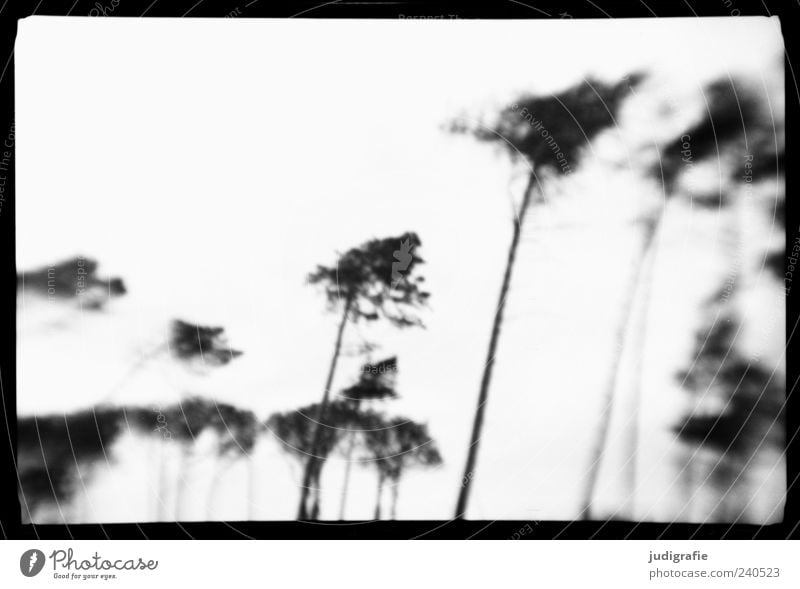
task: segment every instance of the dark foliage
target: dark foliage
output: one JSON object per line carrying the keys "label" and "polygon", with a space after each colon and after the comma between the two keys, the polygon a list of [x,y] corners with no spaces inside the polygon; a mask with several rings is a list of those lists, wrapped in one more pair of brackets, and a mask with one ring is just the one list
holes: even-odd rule
{"label": "dark foliage", "polygon": [[394,391],[397,371],[397,356],[380,361],[375,364],[366,364],[361,367],[359,378],[357,383],[345,389],[340,393],[341,397],[356,402],[394,398],[398,395]]}
{"label": "dark foliage", "polygon": [[429,293],[422,289],[423,277],[414,275],[415,268],[424,261],[416,252],[421,243],[416,233],[408,232],[400,236],[381,239],[374,239],[349,250],[341,256],[335,265],[329,267],[320,265],[308,277],[309,284],[321,284],[332,307],[349,303],[354,320],[362,319],[372,321],[384,317],[397,327],[421,325],[421,320],[408,313],[408,309],[423,305],[429,297]]}
{"label": "dark foliage", "polygon": [[79,299],[86,309],[100,309],[112,297],[126,294],[126,288],[121,278],[102,278],[97,275],[98,263],[94,260],[80,256],[44,268],[20,273],[17,279],[17,288],[44,296],[62,300]]}
{"label": "dark foliage", "polygon": [[716,483],[723,487],[729,485],[738,474],[740,465],[748,460],[761,447],[782,444],[783,391],[777,376],[759,365],[757,360],[744,357],[735,345],[736,325],[731,321],[722,321],[714,324],[706,331],[698,335],[694,366],[689,370],[683,371],[677,375],[685,388],[701,399],[713,399],[722,402],[723,409],[710,414],[699,407],[685,417],[675,430],[680,439],[690,444],[711,449],[720,455],[720,463],[712,475]]}
{"label": "dark foliage", "polygon": [[523,157],[536,167],[553,171],[563,170],[565,163],[573,168],[578,164],[584,150],[601,131],[616,125],[616,117],[623,101],[630,96],[631,91],[644,80],[644,75],[635,74],[615,84],[609,84],[593,79],[588,79],[557,94],[551,95],[526,95],[502,110],[496,122],[489,128],[482,127],[472,128],[456,121],[451,127],[451,131],[471,133],[480,140],[496,143],[507,149],[513,158]]}
{"label": "dark foliage", "polygon": [[364,432],[364,446],[379,471],[386,479],[397,482],[401,477],[407,467],[433,467],[442,464],[442,458],[434,441],[428,433],[427,426],[402,417],[397,417],[387,420],[374,413],[365,420],[369,427]]}
{"label": "dark foliage", "polygon": [[[679,177],[691,166],[706,162],[714,162],[734,177],[743,177],[745,157],[752,156],[750,173],[754,182],[782,175],[785,148],[782,137],[782,129],[767,111],[757,91],[735,80],[721,79],[704,88],[705,109],[700,117],[659,150],[659,158],[652,172],[663,181],[666,195],[674,194]],[[693,201],[708,206],[717,206],[725,201],[725,187],[721,186],[719,191],[712,194],[693,194]],[[728,165],[726,158],[732,158],[736,165]]]}
{"label": "dark foliage", "polygon": [[30,509],[43,502],[52,502],[65,499],[70,495],[82,466],[108,458],[107,453],[114,442],[130,423],[137,424],[142,420],[142,410],[133,409],[127,410],[101,407],[67,414],[19,418],[18,423],[18,470],[20,475],[21,493]]}
{"label": "dark foliage", "polygon": [[174,356],[182,360],[201,360],[204,364],[223,365],[240,356],[243,352],[232,349],[228,346],[227,341],[223,334],[225,328],[202,326],[175,319],[172,324],[169,347]]}

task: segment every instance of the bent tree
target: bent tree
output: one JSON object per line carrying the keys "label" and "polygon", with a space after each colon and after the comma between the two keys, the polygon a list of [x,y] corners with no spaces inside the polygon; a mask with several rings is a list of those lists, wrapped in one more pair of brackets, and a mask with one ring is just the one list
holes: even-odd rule
{"label": "bent tree", "polygon": [[[784,150],[774,118],[766,109],[757,91],[737,80],[719,79],[703,89],[704,105],[695,120],[678,132],[657,149],[658,160],[646,171],[661,187],[662,206],[654,207],[642,217],[641,245],[631,272],[617,332],[617,343],[604,393],[609,407],[621,393],[617,391],[623,355],[629,350],[633,357],[633,376],[630,380],[630,416],[625,445],[632,452],[623,469],[627,498],[624,507],[631,517],[635,517],[639,434],[639,424],[645,344],[647,340],[649,300],[651,296],[654,267],[657,259],[658,233],[663,223],[668,205],[680,200],[691,201],[691,206],[722,211],[746,204],[741,181],[742,158],[757,158],[752,170],[752,182],[774,182],[780,171]],[[598,439],[582,504],[582,511],[587,519],[591,517],[591,506],[604,449],[607,443],[610,415],[607,411],[597,432]],[[701,191],[686,179],[694,167],[717,167],[715,175],[720,181],[709,190]],[[638,321],[633,312],[637,297],[641,302]]]}
{"label": "bent tree", "polygon": [[520,203],[513,211],[512,236],[507,255],[504,274],[493,319],[485,363],[481,379],[468,453],[455,513],[456,519],[465,517],[476,467],[477,456],[494,363],[501,332],[504,311],[510,288],[523,222],[532,205],[544,202],[541,182],[551,175],[570,172],[579,164],[585,148],[602,131],[614,125],[617,112],[632,88],[642,80],[642,76],[635,75],[614,84],[608,84],[588,79],[555,95],[524,95],[503,110],[492,127],[470,126],[461,122],[454,123],[451,130],[455,132],[468,133],[480,140],[497,144],[508,153],[513,160],[521,160],[528,169],[528,181]]}
{"label": "bent tree", "polygon": [[304,417],[312,422],[311,444],[302,481],[298,519],[307,519],[311,512],[310,506],[311,485],[317,473],[320,459],[318,448],[330,400],[330,395],[341,350],[344,332],[348,322],[386,320],[398,327],[422,326],[421,320],[409,311],[424,304],[430,295],[421,288],[424,278],[415,274],[416,267],[424,261],[415,252],[421,244],[417,234],[409,232],[399,236],[372,240],[349,250],[332,266],[320,266],[307,277],[310,284],[318,284],[323,287],[330,310],[341,313],[338,330],[321,400],[314,413]]}

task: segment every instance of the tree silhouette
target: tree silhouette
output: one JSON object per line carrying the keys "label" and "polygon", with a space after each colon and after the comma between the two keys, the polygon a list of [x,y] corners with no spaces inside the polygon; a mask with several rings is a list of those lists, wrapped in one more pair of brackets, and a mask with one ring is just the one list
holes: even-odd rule
{"label": "tree silhouette", "polygon": [[492,127],[472,127],[457,120],[451,127],[452,131],[470,133],[478,139],[500,145],[515,160],[522,160],[529,170],[527,184],[520,204],[514,211],[512,239],[509,248],[481,381],[469,448],[455,514],[456,519],[465,517],[472,483],[474,479],[478,450],[494,364],[523,223],[531,205],[543,203],[542,181],[553,175],[571,170],[579,164],[586,148],[599,133],[615,124],[615,117],[622,103],[629,95],[631,88],[639,84],[643,77],[634,75],[616,84],[607,84],[594,80],[586,80],[556,95],[544,96],[529,95],[522,97],[501,112],[497,121]]}
{"label": "tree silhouette", "polygon": [[[218,439],[216,455],[217,459],[217,467],[213,475],[209,491],[207,510],[209,519],[213,519],[213,501],[226,472],[241,459],[246,459],[251,469],[253,465],[251,454],[263,426],[258,420],[252,411],[240,409],[229,404],[217,404],[217,419],[213,425],[217,431]],[[253,499],[248,493],[247,499],[248,505],[252,505]]]}
{"label": "tree silhouette", "polygon": [[225,328],[217,327],[201,326],[176,319],[172,322],[170,338],[168,346],[173,355],[178,359],[185,362],[194,361],[199,361],[205,364],[216,366],[224,365],[243,354],[242,352],[228,347],[227,342],[223,334]]}
{"label": "tree silhouette", "polygon": [[386,421],[381,415],[374,414],[365,416],[364,445],[367,453],[377,470],[378,476],[378,484],[376,500],[375,519],[381,519],[381,507],[383,491],[386,484],[392,485],[391,518],[395,520],[400,481],[407,469],[418,467],[434,467],[442,464],[442,459],[434,441],[429,434],[426,426],[403,417],[395,417]]}
{"label": "tree silhouette", "polygon": [[[330,310],[342,313],[321,401],[316,407],[312,418],[314,423],[321,423],[325,421],[330,401],[330,394],[341,349],[344,331],[348,322],[373,321],[383,318],[398,327],[422,326],[422,321],[411,311],[427,302],[429,294],[422,289],[423,277],[415,275],[416,267],[423,262],[415,250],[422,244],[415,233],[406,233],[401,236],[381,239],[374,239],[347,251],[334,266],[319,266],[308,278],[309,284],[317,284],[323,287]],[[298,519],[307,519],[311,510],[309,500],[312,480],[318,476],[318,463],[322,458],[318,451],[322,428],[314,426],[302,483]]]}
{"label": "tree silhouette", "polygon": [[320,480],[324,464],[354,423],[358,423],[358,412],[351,403],[340,400],[330,402],[326,412],[324,421],[315,422],[313,416],[320,414],[319,405],[314,404],[292,411],[274,413],[266,422],[266,427],[278,440],[283,451],[297,460],[303,468],[307,470],[308,458],[313,448],[318,459],[313,464],[314,469],[308,484],[309,494],[308,518],[318,520],[320,513],[320,495],[321,487]]}
{"label": "tree silhouette", "polygon": [[[672,139],[657,149],[658,159],[648,171],[662,189],[664,200],[670,201],[683,197],[691,199],[692,205],[715,210],[735,204],[735,185],[741,178],[743,156],[753,155],[753,181],[770,180],[770,173],[780,175],[784,150],[782,137],[776,136],[775,120],[766,114],[757,91],[736,80],[723,79],[710,84],[703,92],[706,108],[695,121],[675,134]],[[622,357],[627,348],[634,353],[632,387],[632,412],[626,445],[632,452],[624,471],[629,508],[635,510],[636,456],[639,440],[638,418],[641,395],[643,358],[647,329],[647,318],[654,267],[657,259],[657,235],[665,218],[666,204],[654,209],[642,218],[641,249],[630,274],[616,335],[616,345],[604,391],[605,409],[597,435],[597,440],[582,504],[582,512],[587,519],[591,517],[591,504],[603,455],[607,442],[611,412],[617,393]],[[694,165],[716,165],[720,182],[717,189],[706,192],[693,189],[684,179]],[[637,294],[643,301],[638,329],[634,331],[635,318],[633,311]],[[775,204],[779,215],[782,201],[779,197]],[[737,203],[744,203],[741,195]],[[741,239],[737,232],[733,239]]]}
{"label": "tree silhouette", "polygon": [[23,510],[23,518],[33,523],[35,511],[43,505],[55,503],[61,512],[61,503],[69,501],[76,491],[90,484],[95,465],[101,461],[111,462],[110,448],[118,438],[132,422],[135,426],[142,421],[142,410],[104,407],[98,407],[70,413],[40,416],[23,417],[18,420],[17,445],[17,468],[20,486],[20,500]]}
{"label": "tree silhouette", "polygon": [[244,352],[230,348],[224,333],[224,328],[199,325],[175,319],[170,322],[168,334],[166,338],[139,357],[104,398],[100,402],[109,403],[132,377],[158,359],[164,357],[168,354],[184,366],[199,371],[226,365],[243,354]]}
{"label": "tree silhouette", "polygon": [[[350,402],[357,413],[360,409],[363,402],[379,401],[396,398],[395,385],[397,370],[397,357],[390,357],[374,364],[366,363],[361,368],[358,382],[340,392],[340,397]],[[353,454],[357,440],[357,432],[353,431],[348,434],[349,440],[345,456],[345,473],[340,504],[339,520],[344,519],[346,505],[353,460]]]}
{"label": "tree silhouette", "polygon": [[[783,421],[783,387],[779,376],[741,353],[736,341],[741,325],[730,315],[699,330],[690,368],[681,371],[676,376],[682,387],[696,397],[693,408],[674,429],[680,439],[692,448],[703,448],[713,452],[714,460],[707,478],[720,494],[715,508],[706,518],[713,520],[736,521],[745,516],[746,504],[735,505],[735,486],[748,480],[748,469],[757,452],[770,448],[784,449]],[[687,468],[692,472],[696,449],[688,459]]]}
{"label": "tree silhouette", "polygon": [[79,256],[41,269],[23,272],[17,276],[17,289],[53,299],[68,300],[77,300],[83,310],[99,310],[114,296],[124,295],[127,291],[121,278],[100,278],[97,274],[98,264],[96,260]]}

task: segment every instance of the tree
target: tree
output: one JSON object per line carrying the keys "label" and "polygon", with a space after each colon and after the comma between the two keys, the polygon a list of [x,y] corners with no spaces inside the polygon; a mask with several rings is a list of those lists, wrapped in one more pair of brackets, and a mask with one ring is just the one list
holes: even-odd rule
{"label": "tree", "polygon": [[[251,411],[243,410],[226,403],[221,403],[211,399],[195,396],[164,408],[165,421],[170,431],[170,440],[179,444],[181,449],[175,497],[175,518],[180,519],[185,511],[181,509],[185,503],[185,493],[188,487],[188,470],[192,463],[207,456],[198,453],[195,445],[199,436],[205,432],[212,432],[217,438],[215,455],[229,460],[247,454],[252,447],[260,429],[258,421]],[[212,484],[211,495],[216,489],[224,469],[215,473]],[[164,499],[167,495],[165,487],[166,479],[162,479],[161,504],[166,505]],[[149,427],[150,432],[159,435],[156,428]],[[168,517],[166,513],[162,513],[161,519]]]}
{"label": "tree", "polygon": [[318,284],[323,287],[330,310],[342,313],[321,401],[309,419],[313,419],[311,443],[302,483],[298,519],[307,519],[310,513],[310,486],[319,467],[318,463],[322,458],[318,451],[323,429],[315,424],[325,421],[330,401],[330,394],[340,353],[345,328],[348,322],[373,321],[383,318],[398,327],[422,326],[422,321],[410,311],[428,301],[429,294],[422,289],[423,277],[415,275],[415,270],[423,261],[417,254],[416,250],[421,244],[416,233],[406,233],[397,237],[371,240],[344,253],[334,266],[319,266],[308,278],[309,284]]}
{"label": "tree", "polygon": [[66,521],[61,506],[89,483],[96,463],[102,460],[109,461],[110,448],[123,431],[123,410],[118,408],[100,407],[71,413],[26,417],[18,419],[17,444],[18,449],[16,466],[19,477],[19,490],[24,519],[34,524],[36,511],[49,504],[55,504],[59,512],[59,519]]}
{"label": "tree", "polygon": [[68,300],[77,300],[83,310],[100,310],[112,297],[124,295],[127,291],[121,278],[102,278],[97,275],[98,261],[78,256],[51,266],[21,273],[17,279],[17,289],[53,299]]}
{"label": "tree", "polygon": [[[396,398],[395,385],[397,370],[397,357],[391,357],[373,364],[368,362],[361,367],[359,378],[356,383],[340,392],[340,397],[351,403],[356,413],[360,410],[362,402],[379,401]],[[349,444],[345,456],[345,473],[340,504],[339,520],[344,519],[354,452],[358,432],[352,431],[348,434]]]}
{"label": "tree", "polygon": [[[759,364],[757,359],[749,358],[738,349],[736,339],[741,328],[737,319],[730,312],[722,315],[715,313],[715,321],[699,330],[690,367],[675,375],[682,387],[695,397],[694,406],[674,429],[679,439],[694,449],[686,464],[690,477],[696,467],[695,458],[699,448],[709,451],[714,457],[703,480],[709,480],[720,495],[713,510],[705,516],[705,520],[735,522],[746,516],[746,510],[752,500],[751,493],[745,493],[750,498],[746,504],[741,500],[737,505],[737,494],[733,492],[737,485],[747,481],[748,469],[757,453],[772,448],[782,450],[784,446],[783,419],[783,383],[778,375]],[[696,490],[686,503],[691,506]]]}
{"label": "tree", "polygon": [[[657,235],[663,223],[668,203],[682,197],[690,197],[693,206],[718,209],[744,203],[744,197],[734,198],[736,183],[740,181],[743,155],[752,155],[755,161],[752,171],[754,181],[770,180],[769,173],[780,175],[784,151],[782,136],[776,136],[775,121],[765,113],[757,91],[736,80],[723,79],[710,84],[704,91],[705,108],[693,122],[672,137],[666,144],[657,146],[657,161],[647,170],[661,188],[665,203],[648,211],[641,220],[642,234],[640,251],[630,274],[616,335],[616,345],[604,391],[606,409],[598,431],[581,511],[585,518],[591,519],[591,505],[604,452],[607,442],[611,412],[617,392],[623,354],[627,349],[633,352],[633,368],[631,410],[626,446],[632,451],[624,471],[628,509],[634,513],[637,472],[637,450],[639,442],[638,416],[641,397],[643,356],[647,334],[647,318],[654,269],[657,258]],[[695,190],[685,179],[694,166],[713,165],[718,168],[720,181],[717,189],[706,192]],[[637,296],[642,301],[638,325],[633,312]],[[782,199],[778,198],[776,204],[779,213]]]}
{"label": "tree", "polygon": [[[213,501],[226,472],[241,459],[246,459],[251,469],[253,464],[251,454],[263,426],[257,419],[253,412],[248,410],[242,410],[229,404],[217,404],[217,418],[214,424],[218,437],[216,453],[217,464],[210,487],[207,505],[207,511],[209,519],[213,519]],[[252,504],[252,498],[248,494],[247,499],[248,505]]]}
{"label": "tree", "polygon": [[317,403],[292,411],[275,413],[266,421],[266,427],[278,440],[284,452],[297,459],[305,470],[313,448],[318,460],[314,461],[314,466],[308,486],[311,491],[308,508],[308,514],[311,519],[318,519],[320,512],[320,497],[321,485],[320,480],[324,464],[353,424],[358,421],[357,413],[351,404],[340,400],[330,402],[324,420],[319,422],[312,421],[309,416],[321,414]]}
{"label": "tree", "polygon": [[417,467],[435,467],[442,464],[442,459],[436,444],[429,434],[426,425],[417,423],[405,417],[397,417],[387,420],[377,414],[371,414],[365,421],[370,427],[364,431],[365,448],[378,473],[378,486],[376,500],[375,519],[381,519],[381,507],[383,491],[386,484],[390,484],[392,489],[391,518],[395,519],[401,479],[407,469]]}
{"label": "tree", "polygon": [[182,365],[196,371],[201,371],[226,365],[244,353],[230,347],[224,334],[224,328],[198,325],[174,318],[170,323],[167,337],[147,352],[142,354],[101,401],[101,403],[109,403],[132,377],[154,361],[168,354]]}
{"label": "tree", "polygon": [[495,143],[508,152],[513,160],[521,160],[528,169],[528,181],[520,203],[513,212],[512,226],[513,230],[491,331],[478,397],[469,448],[455,514],[456,519],[465,517],[471,488],[475,475],[477,456],[493,369],[503,322],[503,315],[510,288],[514,265],[520,240],[522,225],[531,206],[543,203],[542,180],[559,173],[567,173],[580,162],[586,147],[599,133],[615,124],[616,114],[632,87],[640,83],[642,76],[636,75],[615,84],[607,84],[594,80],[586,80],[556,95],[544,96],[524,96],[503,110],[495,124],[490,127],[471,127],[457,120],[450,129],[456,132],[468,132],[480,140]]}

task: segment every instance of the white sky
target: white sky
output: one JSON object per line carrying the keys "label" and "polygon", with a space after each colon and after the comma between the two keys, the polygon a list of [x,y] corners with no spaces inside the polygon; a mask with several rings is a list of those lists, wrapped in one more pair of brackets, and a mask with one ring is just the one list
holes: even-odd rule
{"label": "white sky", "polygon": [[[522,91],[555,92],[591,73],[608,80],[644,68],[658,75],[620,122],[625,143],[615,139],[562,187],[564,205],[531,216],[519,258],[492,387],[470,516],[482,518],[572,518],[586,466],[615,315],[638,234],[626,223],[648,197],[657,205],[659,195],[624,166],[639,157],[650,136],[669,130],[647,108],[653,95],[670,96],[688,113],[700,98],[685,99],[704,82],[725,75],[748,75],[780,103],[782,42],[777,19],[758,18],[592,21],[295,21],[48,18],[21,20],[16,48],[17,264],[24,270],[80,254],[99,259],[101,275],[121,275],[130,291],[104,314],[83,314],[57,332],[48,327],[53,317],[68,318],[67,311],[26,297],[20,317],[19,409],[24,414],[85,407],[105,396],[141,351],[159,340],[166,321],[174,317],[226,327],[232,344],[246,355],[202,380],[165,366],[149,371],[117,396],[120,402],[172,402],[194,390],[268,414],[319,400],[338,320],[326,312],[323,296],[303,282],[308,271],[367,239],[417,231],[432,305],[424,315],[428,330],[361,330],[384,346],[377,356],[399,354],[399,399],[390,408],[428,422],[447,462],[440,470],[410,475],[401,492],[400,518],[449,518],[462,472],[486,345],[510,236],[509,193],[521,190],[506,159],[490,147],[441,131],[454,114],[487,115]],[[679,206],[663,235],[664,269],[656,278],[652,326],[643,427],[649,434],[641,453],[659,465],[642,486],[651,498],[675,477],[670,429],[685,406],[671,376],[687,359],[700,317],[699,302],[715,290],[731,263],[723,233],[728,217]],[[283,468],[268,485],[276,503],[261,507],[265,518],[292,518],[296,489],[277,451],[265,450],[265,470]],[[370,473],[355,477],[349,516],[369,516],[374,492]],[[343,358],[335,388],[351,383],[361,358]],[[672,517],[676,498],[653,501],[652,517]],[[328,467],[329,490],[338,489],[339,464]],[[767,224],[756,233],[756,254],[771,235]],[[325,496],[325,512],[335,516],[338,495]],[[782,347],[782,326],[765,339]],[[610,176],[608,160],[614,153],[622,165]],[[348,328],[346,344],[357,344],[357,330]],[[757,307],[776,294],[768,286]],[[577,228],[546,229],[567,222]]]}

